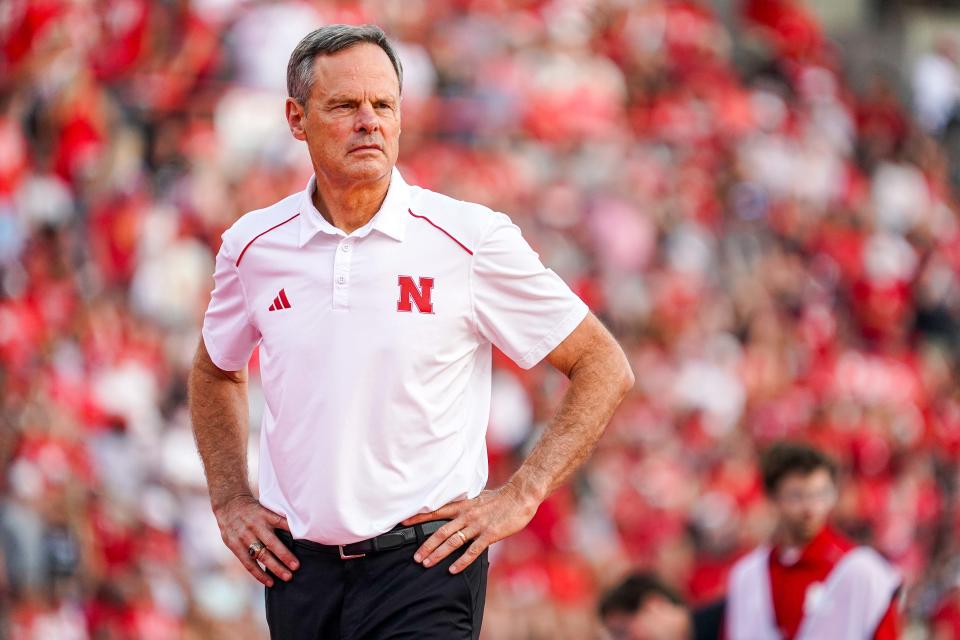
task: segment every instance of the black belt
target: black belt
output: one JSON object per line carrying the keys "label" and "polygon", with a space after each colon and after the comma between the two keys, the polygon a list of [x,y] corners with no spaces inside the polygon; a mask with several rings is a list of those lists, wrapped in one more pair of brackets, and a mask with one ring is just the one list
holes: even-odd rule
{"label": "black belt", "polygon": [[294,546],[327,553],[338,554],[343,559],[359,558],[369,554],[393,550],[414,543],[421,543],[449,520],[434,520],[407,527],[399,525],[389,531],[372,538],[344,545],[328,545],[304,539],[293,539],[287,531],[277,529],[276,534],[287,542],[292,542]]}

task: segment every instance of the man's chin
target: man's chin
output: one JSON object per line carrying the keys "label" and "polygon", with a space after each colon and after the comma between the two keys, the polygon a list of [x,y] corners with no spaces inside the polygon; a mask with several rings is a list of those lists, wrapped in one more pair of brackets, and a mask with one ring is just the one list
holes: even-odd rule
{"label": "man's chin", "polygon": [[823,527],[823,524],[809,523],[811,524],[801,523],[796,523],[793,525],[787,525],[787,531],[796,544],[804,544],[808,543],[819,534]]}
{"label": "man's chin", "polygon": [[365,182],[378,180],[390,174],[392,167],[382,158],[374,158],[358,158],[347,167],[346,167],[343,175],[349,179],[361,182]]}

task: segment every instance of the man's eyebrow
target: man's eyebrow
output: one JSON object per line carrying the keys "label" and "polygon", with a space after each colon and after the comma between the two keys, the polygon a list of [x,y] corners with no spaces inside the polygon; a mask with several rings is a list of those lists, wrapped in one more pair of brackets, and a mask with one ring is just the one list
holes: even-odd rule
{"label": "man's eyebrow", "polygon": [[[325,100],[326,103],[355,103],[360,100],[355,96],[343,94],[339,94],[330,97]],[[387,94],[372,97],[372,102],[385,102],[392,103],[396,102],[396,97],[388,94]]]}

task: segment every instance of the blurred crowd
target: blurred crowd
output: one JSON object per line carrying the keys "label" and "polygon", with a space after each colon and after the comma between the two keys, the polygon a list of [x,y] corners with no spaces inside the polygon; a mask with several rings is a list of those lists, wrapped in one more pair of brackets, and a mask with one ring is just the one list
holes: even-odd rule
{"label": "blurred crowd", "polygon": [[[239,0],[5,0],[0,12],[0,638],[257,638],[265,636],[262,590],[220,541],[186,412],[186,378],[208,297],[219,236],[238,216],[302,189],[311,171],[305,147],[290,137],[283,115],[286,59],[300,37],[326,22],[378,23],[396,40],[405,69],[400,167],[407,181],[508,212],[540,254],[615,332],[629,353],[638,381],[582,474],[543,504],[529,528],[493,548],[484,633],[489,640],[598,638],[597,596],[634,567],[652,569],[695,604],[722,596],[727,569],[738,556],[770,534],[772,522],[755,467],[757,451],[775,439],[797,436],[825,448],[845,469],[837,524],[856,539],[874,545],[904,573],[911,637],[960,638],[960,467],[960,224],[956,201],[960,86],[957,44],[944,39],[903,71],[850,78],[842,53],[800,1],[742,0],[723,22],[709,2],[694,0],[353,0],[318,2]],[[545,366],[523,371],[498,354],[489,437],[491,484],[501,483],[519,463],[558,404],[565,379]],[[251,365],[251,429],[258,430],[261,400],[255,355]]]}

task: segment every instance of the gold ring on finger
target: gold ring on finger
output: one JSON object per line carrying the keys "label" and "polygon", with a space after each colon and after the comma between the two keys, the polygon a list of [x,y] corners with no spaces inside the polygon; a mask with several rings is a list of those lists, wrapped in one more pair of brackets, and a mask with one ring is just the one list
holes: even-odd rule
{"label": "gold ring on finger", "polygon": [[461,542],[461,544],[466,544],[467,540],[467,539],[462,530],[459,530],[455,533],[460,536]]}
{"label": "gold ring on finger", "polygon": [[251,559],[258,560],[262,554],[266,546],[260,541],[255,541],[248,546],[247,551],[248,554]]}

